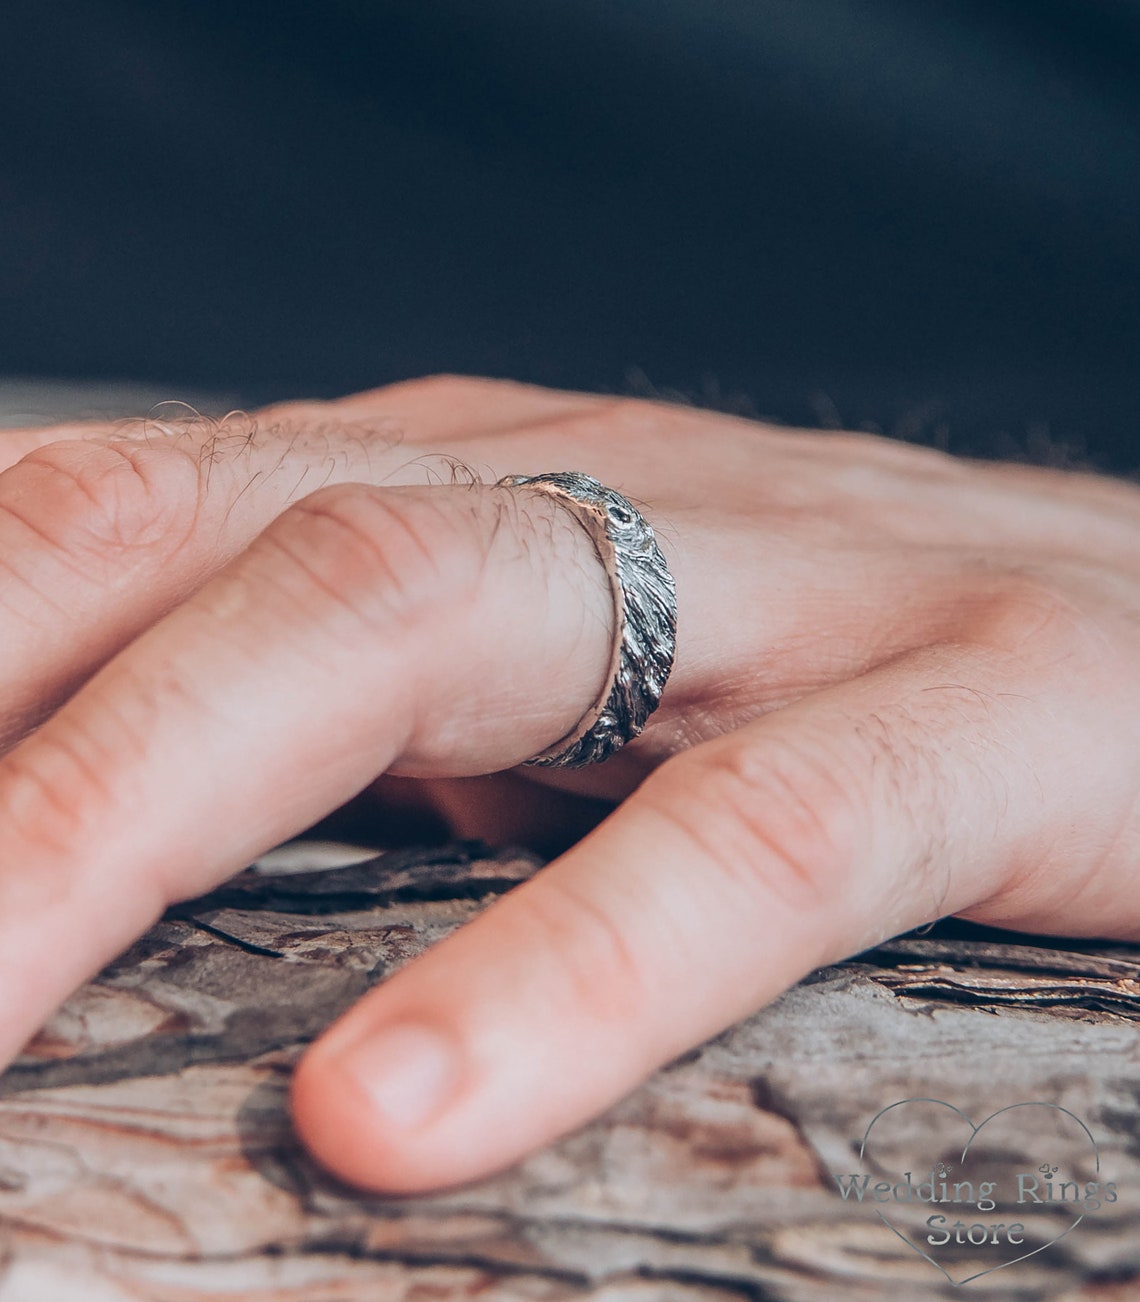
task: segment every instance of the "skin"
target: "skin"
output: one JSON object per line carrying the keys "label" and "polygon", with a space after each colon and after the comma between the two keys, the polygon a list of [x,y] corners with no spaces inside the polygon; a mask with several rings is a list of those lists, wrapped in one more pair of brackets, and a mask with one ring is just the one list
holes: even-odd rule
{"label": "skin", "polygon": [[[458,835],[533,836],[568,847],[548,867],[370,993],[312,1044],[293,1077],[292,1116],[312,1154],[344,1179],[373,1190],[422,1191],[471,1180],[507,1165],[607,1108],[660,1065],[761,1006],[814,968],[946,914],[1041,933],[1140,939],[1140,746],[1140,488],[1096,475],[970,462],[864,435],[793,432],[686,408],[441,377],[325,403],[293,404],[215,424],[192,419],[9,432],[0,437],[0,741],[0,1061],[9,1061],[55,1007],[177,901],[199,894],[364,790],[395,819],[412,804],[437,809]],[[574,516],[533,490],[491,487],[502,474],[583,469],[631,497],[653,525],[678,585],[677,661],[660,707],[641,736],[604,764],[572,773],[518,767],[571,730],[602,689],[614,630],[605,573]]]}

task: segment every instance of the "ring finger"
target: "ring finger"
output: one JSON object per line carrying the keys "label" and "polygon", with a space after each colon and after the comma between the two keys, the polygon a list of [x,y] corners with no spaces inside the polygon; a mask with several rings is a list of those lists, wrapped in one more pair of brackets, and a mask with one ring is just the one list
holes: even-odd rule
{"label": "ring finger", "polygon": [[[459,434],[542,419],[571,405],[572,395],[550,395],[521,386],[467,386],[467,404],[440,402],[447,384],[405,384],[335,403],[285,404],[250,417],[239,413],[219,423],[169,412],[144,421],[4,432],[0,444],[0,603],[6,632],[0,643],[0,751],[34,728],[104,662],[233,557],[291,503],[323,485],[350,482],[408,484],[438,481],[449,457],[445,439],[426,444],[449,418]],[[462,386],[449,382],[456,399]]]}

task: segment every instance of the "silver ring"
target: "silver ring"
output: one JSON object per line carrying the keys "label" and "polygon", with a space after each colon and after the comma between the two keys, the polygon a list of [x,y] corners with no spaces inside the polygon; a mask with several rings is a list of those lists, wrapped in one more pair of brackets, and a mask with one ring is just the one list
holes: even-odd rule
{"label": "silver ring", "polygon": [[590,535],[609,576],[614,599],[616,633],[607,683],[602,695],[572,732],[524,763],[530,766],[577,768],[601,762],[641,732],[650,714],[657,708],[674,660],[677,616],[674,582],[656,540],[654,531],[627,498],[586,473],[554,472],[535,475],[508,475],[496,482],[504,487],[528,486],[548,493],[569,506]]}

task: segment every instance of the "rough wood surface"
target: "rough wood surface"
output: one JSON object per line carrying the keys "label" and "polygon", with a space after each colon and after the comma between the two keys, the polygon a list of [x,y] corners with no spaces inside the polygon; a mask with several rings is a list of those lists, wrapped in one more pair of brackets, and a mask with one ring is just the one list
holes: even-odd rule
{"label": "rough wood surface", "polygon": [[[123,1302],[127,1299],[575,1299],[907,1299],[961,1296],[868,1209],[842,1200],[829,1173],[849,1171],[868,1120],[888,1103],[921,1094],[946,1099],[978,1120],[1005,1104],[1031,1099],[1064,1104],[1096,1132],[1104,1175],[1119,1182],[1121,1198],[1043,1254],[968,1285],[975,1298],[1121,1299],[1140,1296],[1136,1107],[1140,1094],[1140,952],[1121,947],[1075,950],[996,941],[965,931],[903,939],[816,975],[770,1007],[663,1071],[605,1117],[506,1174],[462,1190],[416,1200],[360,1196],[319,1171],[292,1137],[284,1105],[289,1070],[304,1045],[349,1002],[535,869],[533,857],[468,843],[444,849],[398,851],[349,867],[274,876],[251,869],[206,897],[179,907],[71,999],[0,1080],[0,1298]],[[1013,1136],[1036,1167],[1033,1129]]]}

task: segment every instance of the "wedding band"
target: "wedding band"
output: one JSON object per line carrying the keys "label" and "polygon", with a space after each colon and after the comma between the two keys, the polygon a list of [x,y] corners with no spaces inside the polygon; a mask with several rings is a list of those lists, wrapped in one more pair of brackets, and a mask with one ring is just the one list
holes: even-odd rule
{"label": "wedding band", "polygon": [[552,472],[532,476],[508,475],[496,482],[505,487],[527,486],[548,493],[571,509],[590,536],[609,577],[614,601],[616,634],[604,693],[570,733],[524,763],[529,766],[578,768],[603,761],[642,731],[650,714],[657,708],[674,660],[677,617],[674,580],[658,547],[653,529],[626,497],[583,472]]}

